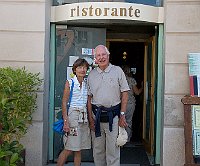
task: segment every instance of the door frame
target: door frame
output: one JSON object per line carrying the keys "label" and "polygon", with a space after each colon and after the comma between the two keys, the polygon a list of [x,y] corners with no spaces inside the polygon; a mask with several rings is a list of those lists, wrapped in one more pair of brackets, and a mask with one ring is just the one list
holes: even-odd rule
{"label": "door frame", "polygon": [[49,74],[49,111],[48,109],[49,115],[49,123],[48,123],[50,127],[49,128],[49,132],[48,130],[49,135],[48,142],[48,159],[49,161],[53,161],[54,158],[53,153],[54,142],[53,141],[53,130],[52,128],[54,120],[54,103],[55,87],[54,88],[55,82],[55,64],[56,46],[56,24],[51,24],[50,33],[50,50],[49,71],[50,69]]}
{"label": "door frame", "polygon": [[159,24],[157,30],[157,72],[157,76],[156,80],[157,86],[157,95],[155,109],[156,124],[155,131],[155,142],[156,147],[155,154],[155,164],[159,164],[163,163],[163,134],[164,110],[164,96],[165,80],[164,82],[165,75],[164,62],[165,64],[164,49],[164,24]]}
{"label": "door frame", "polygon": [[[156,59],[155,38],[157,37],[153,36],[152,36],[145,42],[144,61],[144,91],[143,110],[143,132],[142,136],[144,143],[143,141],[146,150],[150,155],[154,155],[154,141],[154,137],[155,121],[154,123],[155,117],[154,118],[155,108],[154,106],[155,102],[155,80],[156,72],[155,67]],[[148,133],[148,138],[146,138],[147,131],[146,130],[146,125],[147,111],[148,111],[150,111],[149,116],[149,123],[150,127]],[[150,65],[151,72],[150,70],[149,72],[150,76],[150,80],[146,80],[148,79],[148,73],[147,68],[148,70],[148,65]],[[149,64],[148,63],[149,56],[151,56],[151,64]],[[147,109],[146,104],[147,106],[147,102],[149,102],[149,106],[148,110]],[[149,50],[149,45],[151,46],[150,49],[152,50]],[[147,86],[146,82],[149,81]]]}
{"label": "door frame", "polygon": [[[155,126],[155,154],[154,152],[155,160],[155,164],[159,164],[163,162],[161,162],[162,156],[162,149],[163,141],[162,143],[163,132],[164,102],[164,58],[163,45],[164,25],[162,24],[158,24],[157,27],[158,27],[157,32],[158,32],[157,53],[157,83],[156,89],[157,93],[156,100],[155,121],[156,119]],[[49,64],[50,62],[49,83],[50,87],[49,88],[49,124],[49,139],[48,137],[49,143],[48,160],[53,162],[53,131],[51,126],[53,125],[54,109],[54,89],[55,81],[54,83],[55,75],[55,61],[56,47],[55,43],[56,37],[55,39],[56,31],[56,24],[52,22],[51,26],[50,55],[50,59]],[[109,40],[106,40],[106,43],[108,47],[109,45]]]}

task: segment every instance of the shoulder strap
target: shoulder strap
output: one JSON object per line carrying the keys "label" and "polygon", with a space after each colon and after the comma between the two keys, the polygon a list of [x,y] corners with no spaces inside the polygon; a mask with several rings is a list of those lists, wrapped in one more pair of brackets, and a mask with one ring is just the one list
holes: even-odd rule
{"label": "shoulder strap", "polygon": [[68,107],[67,112],[70,106],[72,95],[73,94],[74,82],[72,78],[71,80],[72,82],[70,90],[70,94],[68,103]]}

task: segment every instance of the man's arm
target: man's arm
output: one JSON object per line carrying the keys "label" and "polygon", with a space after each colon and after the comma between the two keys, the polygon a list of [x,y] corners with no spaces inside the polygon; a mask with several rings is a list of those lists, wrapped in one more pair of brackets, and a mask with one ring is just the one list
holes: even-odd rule
{"label": "man's arm", "polygon": [[119,122],[119,126],[124,127],[128,126],[127,125],[126,121],[125,116],[126,109],[128,100],[128,92],[126,91],[122,92],[121,93],[121,109]]}

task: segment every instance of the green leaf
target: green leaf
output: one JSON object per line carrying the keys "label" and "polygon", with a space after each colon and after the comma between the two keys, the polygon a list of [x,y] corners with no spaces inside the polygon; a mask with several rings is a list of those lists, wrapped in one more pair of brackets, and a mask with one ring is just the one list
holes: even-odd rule
{"label": "green leaf", "polygon": [[6,156],[5,152],[0,151],[0,158],[2,158]]}
{"label": "green leaf", "polygon": [[12,141],[10,144],[11,147],[13,147],[19,144],[19,142],[17,141]]}
{"label": "green leaf", "polygon": [[9,150],[10,151],[5,151],[5,155],[8,156],[9,156],[13,154],[13,152]]}
{"label": "green leaf", "polygon": [[[39,77],[39,73],[33,73],[28,71],[25,67],[21,68],[17,68],[17,69],[9,67],[4,67],[6,68],[0,68],[0,115],[1,123],[3,127],[1,132],[1,136],[3,137],[5,136],[7,141],[10,142],[14,139],[18,140],[26,133],[28,128],[31,123],[32,119],[32,114],[37,107],[36,103],[37,91],[42,82],[42,81]],[[15,145],[11,145],[11,147],[13,146]]]}
{"label": "green leaf", "polygon": [[16,166],[18,165],[13,163],[8,166]]}
{"label": "green leaf", "polygon": [[5,156],[10,156],[14,153],[11,151],[1,151],[0,154],[0,158],[7,157]]}
{"label": "green leaf", "polygon": [[10,162],[10,164],[16,163],[16,162],[19,158],[19,157],[18,153],[14,153],[11,157]]}
{"label": "green leaf", "polygon": [[4,160],[2,160],[0,158],[0,165],[3,166],[9,166],[8,162]]}

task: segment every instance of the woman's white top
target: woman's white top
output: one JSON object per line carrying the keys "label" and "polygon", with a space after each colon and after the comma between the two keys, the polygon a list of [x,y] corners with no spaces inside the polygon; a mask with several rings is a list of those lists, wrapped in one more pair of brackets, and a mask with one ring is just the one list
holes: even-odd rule
{"label": "woman's white top", "polygon": [[[83,80],[82,85],[80,88],[80,83],[79,83],[77,78],[75,75],[74,78],[72,78],[74,82],[74,84],[72,96],[71,100],[70,107],[77,107],[79,108],[86,107],[87,99],[87,85],[85,79]],[[70,85],[70,89],[71,91],[72,80],[68,80]]]}

